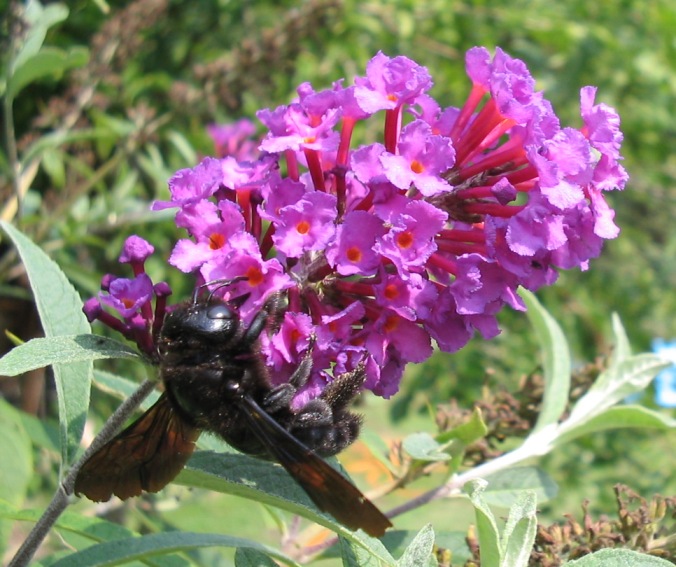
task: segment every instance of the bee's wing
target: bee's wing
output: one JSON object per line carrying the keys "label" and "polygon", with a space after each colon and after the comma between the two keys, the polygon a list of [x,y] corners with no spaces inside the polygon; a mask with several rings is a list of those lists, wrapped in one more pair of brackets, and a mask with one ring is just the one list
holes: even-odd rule
{"label": "bee's wing", "polygon": [[352,530],[362,529],[370,535],[376,537],[382,536],[387,528],[393,525],[359,490],[337,471],[304,445],[275,421],[251,397],[245,397],[242,402],[242,409],[254,433],[265,445],[269,451],[300,485],[320,510],[327,512],[333,516],[340,522]]}
{"label": "bee's wing", "polygon": [[113,494],[122,499],[140,495],[142,491],[157,492],[174,479],[182,469],[194,451],[195,443],[200,434],[200,430],[193,427],[179,416],[174,410],[166,393],[163,393],[155,404],[140,417],[90,457],[78,472],[74,488],[76,494],[83,494],[93,501],[108,501]]}

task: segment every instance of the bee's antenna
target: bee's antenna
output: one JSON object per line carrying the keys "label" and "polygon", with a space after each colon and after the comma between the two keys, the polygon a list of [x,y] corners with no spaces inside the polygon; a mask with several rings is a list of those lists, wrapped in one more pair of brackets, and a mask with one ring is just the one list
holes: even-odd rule
{"label": "bee's antenna", "polygon": [[202,289],[213,285],[218,283],[217,287],[210,291],[208,301],[211,301],[212,297],[213,297],[215,292],[222,288],[233,284],[242,281],[248,280],[248,276],[239,276],[229,279],[219,279],[210,281],[200,285],[195,290],[193,296],[193,303],[196,304],[199,295]]}

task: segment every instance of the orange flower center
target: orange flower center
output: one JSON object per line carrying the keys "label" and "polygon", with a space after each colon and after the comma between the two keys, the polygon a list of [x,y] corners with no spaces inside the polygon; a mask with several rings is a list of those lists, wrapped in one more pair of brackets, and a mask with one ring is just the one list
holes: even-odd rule
{"label": "orange flower center", "polygon": [[264,276],[261,270],[256,266],[251,266],[246,272],[246,276],[249,284],[253,287],[260,285],[264,281]]}
{"label": "orange flower center", "polygon": [[360,249],[356,246],[351,246],[353,247],[348,248],[346,252],[346,256],[349,261],[355,263],[361,261],[362,257],[362,253]]}
{"label": "orange flower center", "polygon": [[310,224],[305,220],[303,220],[298,223],[296,228],[298,233],[302,235],[304,235],[308,233],[310,229]]}
{"label": "orange flower center", "polygon": [[397,245],[402,249],[406,249],[411,247],[414,241],[412,233],[409,231],[405,231],[398,234],[396,238]]}
{"label": "orange flower center", "polygon": [[397,286],[394,284],[389,284],[385,287],[384,292],[384,294],[385,298],[389,300],[393,300],[397,298],[399,296],[399,292]]}
{"label": "orange flower center", "polygon": [[417,160],[413,160],[411,163],[410,168],[413,172],[419,174],[423,172],[424,170],[424,166]]}
{"label": "orange flower center", "polygon": [[217,233],[212,233],[209,238],[209,245],[212,250],[216,250],[222,248],[225,243],[225,235]]}
{"label": "orange flower center", "polygon": [[392,332],[396,330],[399,324],[399,318],[393,315],[388,317],[387,318],[384,325],[384,330],[387,332]]}

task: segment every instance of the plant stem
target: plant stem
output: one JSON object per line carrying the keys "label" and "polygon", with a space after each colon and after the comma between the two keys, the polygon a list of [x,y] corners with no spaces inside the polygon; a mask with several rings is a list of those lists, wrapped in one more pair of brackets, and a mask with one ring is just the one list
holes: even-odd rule
{"label": "plant stem", "polygon": [[[9,92],[5,92],[2,106],[4,127],[3,132],[4,136],[7,159],[9,166],[11,181],[17,206],[16,214],[19,219],[21,218],[21,204],[22,200],[20,192],[20,185],[19,180],[21,172],[21,165],[19,161],[15,137],[13,114],[13,95]],[[10,44],[8,48],[8,55],[6,65],[6,74],[4,78],[6,84],[8,84],[17,49],[17,38],[14,34],[10,34]],[[10,218],[4,218],[4,209],[3,211],[3,220],[10,220]],[[8,24],[11,28],[14,22]],[[16,19],[16,13],[12,16]]]}
{"label": "plant stem", "polygon": [[149,380],[145,380],[130,397],[124,401],[106,422],[99,433],[82,456],[71,468],[63,481],[59,486],[49,505],[15,555],[7,567],[23,567],[28,565],[38,548],[60,516],[71,501],[76,477],[80,468],[93,454],[114,437],[124,423],[154,388],[156,382]]}
{"label": "plant stem", "polygon": [[447,482],[387,512],[387,517],[393,517],[419,507],[431,501],[452,495],[459,495],[463,486],[472,480],[480,478],[485,478],[496,472],[506,469],[529,458],[541,456],[548,453],[552,449],[557,429],[550,429],[534,434],[527,438],[523,445],[497,458],[480,465],[463,473],[452,476]]}

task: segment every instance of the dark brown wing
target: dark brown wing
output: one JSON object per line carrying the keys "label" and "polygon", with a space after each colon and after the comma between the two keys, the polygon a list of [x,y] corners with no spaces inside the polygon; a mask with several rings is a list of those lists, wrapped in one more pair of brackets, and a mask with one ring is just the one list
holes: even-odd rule
{"label": "dark brown wing", "polygon": [[150,409],[90,457],[78,472],[74,488],[75,494],[83,494],[93,501],[108,501],[113,494],[122,499],[140,495],[142,491],[157,492],[174,479],[182,469],[192,454],[200,431],[184,421],[173,409],[165,392]]}
{"label": "dark brown wing", "polygon": [[306,492],[320,510],[327,512],[333,516],[340,522],[352,530],[362,529],[373,537],[381,537],[387,528],[393,525],[359,490],[337,471],[304,445],[275,421],[252,398],[246,397],[243,400],[243,412],[249,422],[252,430],[267,448]]}

